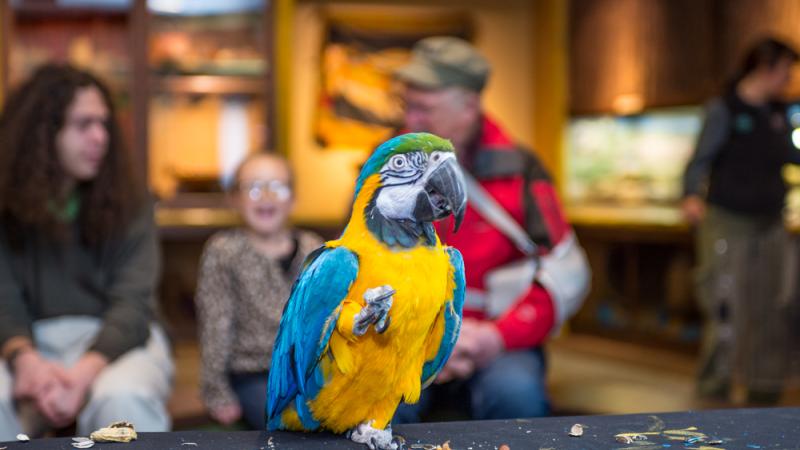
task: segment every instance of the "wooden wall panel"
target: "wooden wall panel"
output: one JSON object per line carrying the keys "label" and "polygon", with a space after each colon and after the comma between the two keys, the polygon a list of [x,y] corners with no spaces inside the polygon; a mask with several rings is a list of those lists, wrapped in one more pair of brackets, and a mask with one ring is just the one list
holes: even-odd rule
{"label": "wooden wall panel", "polygon": [[714,62],[709,56],[713,47],[714,24],[712,18],[713,0],[572,0],[569,19],[570,51],[570,99],[571,111],[576,114],[602,112],[629,108],[686,104],[702,101],[714,83]]}
{"label": "wooden wall panel", "polygon": [[641,31],[645,63],[644,88],[646,103],[651,106],[662,106],[690,104],[702,102],[716,87],[715,61],[712,57],[716,28],[713,20],[711,0],[660,0],[658,1],[642,1],[641,16],[647,18],[647,25]]}
{"label": "wooden wall panel", "polygon": [[[732,76],[744,54],[754,41],[764,36],[770,35],[788,42],[796,49],[800,51],[800,1],[796,0],[716,0],[717,5],[720,35],[719,36],[719,53],[723,56],[720,60],[720,75],[726,79]],[[800,67],[796,67],[790,92],[794,96],[800,96]]]}

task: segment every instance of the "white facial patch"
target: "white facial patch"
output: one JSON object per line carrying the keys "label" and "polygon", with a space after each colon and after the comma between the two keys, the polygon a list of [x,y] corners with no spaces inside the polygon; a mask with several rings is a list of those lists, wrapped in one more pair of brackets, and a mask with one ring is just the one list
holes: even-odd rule
{"label": "white facial patch", "polygon": [[376,205],[381,214],[386,218],[398,220],[403,219],[413,219],[413,213],[415,206],[415,201],[419,193],[423,191],[423,187],[415,184],[408,184],[404,185],[400,185],[383,187],[380,191],[376,200]]}

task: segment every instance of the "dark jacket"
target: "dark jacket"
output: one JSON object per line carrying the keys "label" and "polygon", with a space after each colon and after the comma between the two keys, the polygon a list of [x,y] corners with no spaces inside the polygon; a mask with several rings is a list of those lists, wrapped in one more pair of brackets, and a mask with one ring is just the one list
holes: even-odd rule
{"label": "dark jacket", "polygon": [[71,238],[59,240],[47,237],[32,230],[25,230],[12,244],[6,223],[0,224],[0,347],[13,336],[32,337],[31,328],[35,320],[71,315],[95,316],[103,319],[103,325],[90,349],[99,352],[112,361],[127,351],[144,344],[149,336],[149,325],[155,318],[155,291],[160,273],[160,255],[152,207],[148,205],[130,224],[118,239],[111,240],[94,248],[81,243],[76,223],[71,226]]}
{"label": "dark jacket", "polygon": [[684,177],[684,194],[704,195],[704,184],[707,183],[707,201],[735,213],[764,216],[779,216],[783,208],[786,188],[781,171],[785,163],[800,163],[800,152],[792,146],[789,126],[784,105],[775,102],[759,107],[747,104],[732,91],[723,97],[711,101],[708,106],[706,120],[698,142],[696,150],[687,167]]}

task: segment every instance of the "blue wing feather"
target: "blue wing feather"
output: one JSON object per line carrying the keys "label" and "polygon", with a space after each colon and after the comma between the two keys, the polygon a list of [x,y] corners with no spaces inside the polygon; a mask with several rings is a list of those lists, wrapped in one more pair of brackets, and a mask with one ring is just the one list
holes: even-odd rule
{"label": "blue wing feather", "polygon": [[358,257],[345,247],[324,247],[310,256],[303,271],[294,285],[291,294],[284,310],[274,347],[269,375],[266,410],[269,429],[280,428],[280,414],[294,399],[298,414],[305,427],[314,428],[316,423],[305,405],[305,400],[314,398],[320,389],[322,380],[317,370],[317,363],[325,350],[338,318],[341,303],[345,298],[358,274]]}
{"label": "blue wing feather", "polygon": [[453,268],[454,284],[454,289],[449,300],[445,305],[444,310],[445,329],[437,352],[434,358],[426,362],[423,367],[422,378],[423,389],[429,385],[444,366],[457,340],[461,325],[462,312],[465,294],[465,274],[463,258],[457,249],[448,246],[446,250]]}

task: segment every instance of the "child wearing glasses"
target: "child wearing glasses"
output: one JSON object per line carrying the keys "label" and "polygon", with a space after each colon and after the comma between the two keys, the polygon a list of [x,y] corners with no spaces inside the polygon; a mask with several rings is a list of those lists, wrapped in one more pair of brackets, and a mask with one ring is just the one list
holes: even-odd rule
{"label": "child wearing glasses", "polygon": [[243,226],[219,232],[210,238],[205,247],[201,259],[196,299],[202,359],[201,378],[202,397],[213,420],[227,425],[242,419],[253,429],[263,429],[267,374],[274,340],[278,329],[282,311],[294,280],[300,270],[306,255],[321,245],[322,241],[316,234],[291,228],[287,220],[293,205],[292,174],[286,160],[273,154],[257,153],[245,159],[238,168],[230,194],[232,202],[242,217]]}

